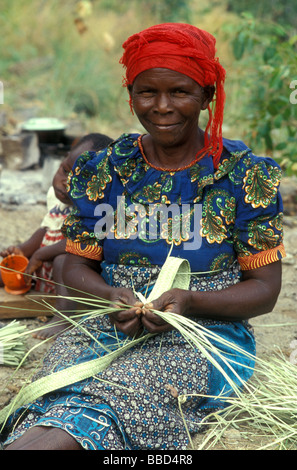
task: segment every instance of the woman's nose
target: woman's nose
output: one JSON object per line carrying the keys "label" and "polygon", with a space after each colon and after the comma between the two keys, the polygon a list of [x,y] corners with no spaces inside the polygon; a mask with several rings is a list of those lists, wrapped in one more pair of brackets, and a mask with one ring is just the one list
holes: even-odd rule
{"label": "woman's nose", "polygon": [[161,93],[157,95],[156,98],[155,110],[160,113],[167,113],[171,111],[172,111],[172,103],[170,97],[170,95],[166,93]]}

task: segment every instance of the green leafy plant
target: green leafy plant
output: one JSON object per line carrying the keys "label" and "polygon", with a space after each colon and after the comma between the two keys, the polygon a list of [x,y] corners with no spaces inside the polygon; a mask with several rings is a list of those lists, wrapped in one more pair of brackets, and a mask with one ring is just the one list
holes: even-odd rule
{"label": "green leafy plant", "polygon": [[230,40],[235,61],[233,66],[237,71],[237,78],[232,78],[239,81],[236,112],[234,111],[233,118],[243,130],[243,134],[248,145],[259,148],[279,161],[288,174],[297,173],[296,139],[297,135],[297,106],[290,98],[292,91],[290,85],[297,77],[296,65],[297,45],[297,36],[284,27],[272,22],[256,20],[251,14],[245,13],[235,27],[225,27]]}

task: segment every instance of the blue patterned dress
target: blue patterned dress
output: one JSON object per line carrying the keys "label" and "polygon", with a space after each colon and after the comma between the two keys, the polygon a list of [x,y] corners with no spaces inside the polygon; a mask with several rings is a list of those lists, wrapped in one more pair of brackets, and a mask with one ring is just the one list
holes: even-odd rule
{"label": "blue patterned dress", "polygon": [[[101,261],[102,275],[107,283],[116,287],[128,287],[144,294],[151,289],[170,250],[172,256],[186,258],[190,264],[192,274],[189,290],[213,291],[227,288],[241,281],[242,270],[254,269],[281,259],[285,254],[282,242],[282,204],[278,189],[281,174],[279,166],[271,159],[256,157],[242,142],[224,140],[224,149],[218,169],[214,171],[212,159],[207,156],[186,170],[172,172],[158,171],[146,163],[140,150],[139,140],[142,136],[125,134],[103,151],[83,154],[75,163],[69,182],[69,192],[75,208],[66,220],[63,231],[67,239],[67,252]],[[7,445],[33,425],[58,427],[68,432],[86,449],[185,449],[189,445],[187,430],[192,434],[201,431],[201,422],[209,413],[226,405],[224,398],[232,393],[232,388],[224,376],[198,348],[193,348],[177,330],[152,336],[128,350],[99,374],[46,395],[10,417],[4,432]],[[83,319],[84,329],[75,327],[59,336],[45,358],[43,366],[33,380],[76,364],[86,362],[115,349],[126,337],[112,326],[108,317],[91,315]],[[254,337],[248,322],[215,321],[211,319],[194,319],[197,325],[241,348],[247,355],[215,339],[211,340],[232,363],[233,371],[227,372],[237,385],[250,378],[253,371],[255,348]],[[185,395],[181,416],[178,404],[178,395]],[[222,358],[215,358],[224,367]],[[21,413],[22,419],[14,426]]]}

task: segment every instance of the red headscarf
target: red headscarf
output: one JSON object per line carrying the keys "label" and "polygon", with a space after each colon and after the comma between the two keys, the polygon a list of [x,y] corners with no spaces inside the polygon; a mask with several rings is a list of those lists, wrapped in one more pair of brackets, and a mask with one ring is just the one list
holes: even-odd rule
{"label": "red headscarf", "polygon": [[204,87],[208,85],[215,86],[216,90],[215,96],[212,102],[212,108],[208,106],[209,118],[205,131],[204,149],[212,153],[215,167],[217,165],[223,148],[222,133],[223,114],[225,99],[224,84],[226,72],[215,56],[216,52],[215,46],[216,42],[215,38],[209,33],[191,25],[180,23],[167,23],[154,26],[131,36],[123,43],[124,53],[120,61],[126,69],[125,86],[132,85],[137,75],[146,70],[153,68],[167,68],[185,74],[197,82],[200,86]]}

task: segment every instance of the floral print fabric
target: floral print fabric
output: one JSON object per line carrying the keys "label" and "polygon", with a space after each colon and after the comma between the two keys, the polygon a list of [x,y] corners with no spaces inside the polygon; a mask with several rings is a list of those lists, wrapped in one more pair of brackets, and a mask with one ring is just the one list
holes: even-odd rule
{"label": "floral print fabric", "polygon": [[[270,158],[256,157],[241,141],[231,141],[224,139],[224,150],[218,170],[214,171],[212,160],[208,155],[186,170],[171,172],[158,171],[148,165],[142,157],[139,146],[139,135],[124,135],[105,150],[98,153],[89,152],[80,157],[74,166],[69,185],[69,193],[73,201],[75,208],[66,220],[63,230],[67,239],[67,251],[80,255],[117,264],[146,266],[163,265],[170,248],[173,244],[171,255],[188,259],[192,272],[205,272],[226,269],[237,259],[242,269],[254,269],[282,258],[285,254],[283,245],[282,222],[283,208],[278,188],[281,176],[281,168]],[[100,217],[100,208],[108,205],[113,209],[112,221],[107,230],[96,231]],[[175,214],[168,213],[163,220],[159,210],[161,204],[163,208],[177,209]],[[152,220],[159,236],[151,237]],[[194,212],[199,206],[201,217],[197,219]],[[199,241],[197,248],[192,243]]]}

